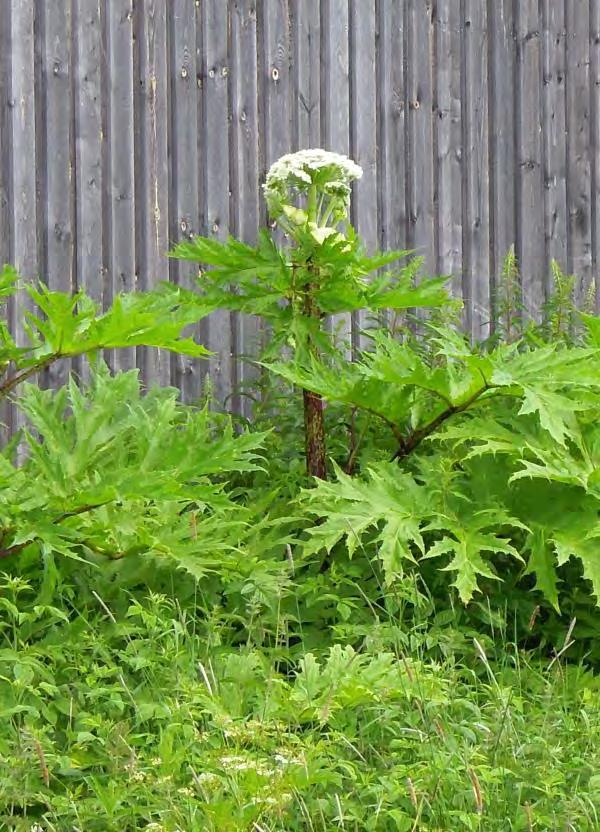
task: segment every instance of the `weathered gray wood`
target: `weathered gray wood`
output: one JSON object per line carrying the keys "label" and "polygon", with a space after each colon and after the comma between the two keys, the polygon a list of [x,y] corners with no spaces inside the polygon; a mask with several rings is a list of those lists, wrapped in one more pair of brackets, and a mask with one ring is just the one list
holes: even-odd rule
{"label": "weathered gray wood", "polygon": [[[38,254],[36,176],[35,162],[36,156],[34,39],[35,10],[32,4],[17,4],[12,7],[11,24],[11,83],[9,105],[11,109],[10,139],[12,148],[11,159],[12,178],[11,185],[11,202],[12,258],[17,269],[23,278],[30,281],[38,278]],[[15,302],[11,302],[9,312],[18,343],[23,343],[24,333],[21,324],[24,312],[30,305],[21,292]],[[23,425],[23,415],[14,408],[8,416],[13,430]]]}
{"label": "weathered gray wood", "polygon": [[76,218],[77,238],[76,281],[89,295],[101,303],[104,295],[104,278],[102,238],[102,207],[103,181],[102,158],[104,137],[102,127],[102,96],[101,81],[102,37],[100,8],[96,0],[75,0],[75,9],[77,28],[77,47],[75,81],[76,176],[77,214]]}
{"label": "weathered gray wood", "polygon": [[11,197],[11,144],[8,138],[11,131],[11,77],[11,18],[9,6],[0,7],[0,156],[0,265],[10,262],[12,237],[10,223]]}
{"label": "weathered gray wood", "polygon": [[[41,277],[54,290],[72,292],[75,288],[75,206],[73,180],[74,163],[72,81],[72,13],[70,5],[63,5],[50,14],[44,3],[38,3],[36,10],[37,20],[36,29],[38,76],[36,83],[37,115],[38,189],[37,219]],[[50,366],[45,372],[43,382],[50,387],[58,387],[66,382],[71,368],[71,361],[62,360]],[[48,151],[53,155],[49,160]]]}
{"label": "weathered gray wood", "polygon": [[290,152],[292,143],[291,132],[291,97],[292,81],[290,69],[291,48],[288,0],[273,0],[262,5],[261,25],[263,40],[264,64],[261,68],[262,82],[262,90],[264,97],[264,118],[265,168],[282,155]]}
{"label": "weathered gray wood", "polygon": [[[12,111],[10,106],[11,96],[11,23],[10,6],[0,7],[0,266],[12,261],[12,240],[10,216],[12,200],[11,167],[11,144],[8,138],[11,132],[11,117]],[[10,435],[12,416],[10,405],[3,401],[0,405],[0,440],[4,446]],[[4,307],[1,314],[6,314],[8,310]]]}
{"label": "weathered gray wood", "polygon": [[490,282],[488,213],[489,209],[488,166],[488,114],[486,88],[488,81],[488,43],[486,6],[478,0],[464,0],[464,66],[463,131],[464,143],[463,152],[466,201],[463,205],[463,247],[464,275],[467,282],[465,293],[465,310],[467,314],[467,324],[475,341],[488,337],[490,326]]}
{"label": "weathered gray wood", "polygon": [[490,85],[488,90],[490,123],[490,247],[491,303],[493,309],[496,304],[497,289],[501,277],[503,261],[511,246],[516,243],[516,192],[517,164],[515,152],[516,123],[515,118],[516,50],[514,10],[513,0],[489,0],[487,6],[490,43]]}
{"label": "weathered gray wood", "polygon": [[[205,217],[207,232],[220,238],[225,238],[229,230],[229,192],[230,188],[229,165],[230,142],[229,107],[228,9],[226,4],[203,4],[203,93],[204,133],[202,138],[203,154]],[[217,401],[223,402],[235,383],[233,376],[233,356],[232,317],[228,311],[217,311],[208,322],[208,345],[215,354],[210,361],[210,374],[212,390]]]}
{"label": "weathered gray wood", "polygon": [[[168,128],[167,26],[166,17],[166,5],[158,0],[144,0],[143,4],[135,5],[135,14],[139,15],[137,36],[139,53],[139,75],[138,82],[140,89],[139,114],[138,167],[136,175],[140,182],[135,198],[138,217],[139,238],[137,255],[138,259],[139,287],[145,290],[168,278],[169,268],[167,260],[169,223],[168,184],[169,161],[167,144]],[[137,358],[146,384],[156,383],[168,384],[170,380],[170,355],[159,350],[142,350]]]}
{"label": "weathered gray wood", "polygon": [[[321,77],[321,143],[323,148],[347,155],[350,149],[350,100],[349,11],[348,0],[321,0],[321,38],[322,54]],[[352,320],[350,315],[341,314],[331,317],[331,328],[338,334],[340,343],[350,343],[352,334]]]}
{"label": "weathered gray wood", "polygon": [[379,113],[379,182],[380,202],[379,206],[380,244],[383,249],[405,249],[407,245],[405,186],[405,120],[404,79],[404,18],[401,4],[380,0],[378,12],[379,24],[379,41],[378,52],[380,64],[378,109]]}
{"label": "weathered gray wood", "polygon": [[[196,268],[165,259],[170,243],[193,231],[223,235],[230,230],[251,242],[265,218],[259,188],[268,165],[281,154],[300,147],[319,146],[355,155],[366,171],[354,199],[353,216],[368,246],[417,247],[427,258],[427,271],[451,272],[467,299],[469,327],[476,337],[483,335],[506,250],[516,242],[526,306],[537,315],[549,289],[548,264],[552,257],[581,278],[577,301],[585,303],[590,282],[597,278],[600,241],[600,0],[263,0],[178,0],[169,4],[158,0],[67,0],[63,3],[5,0],[0,5],[0,260],[15,260],[27,277],[41,276],[56,290],[82,286],[104,304],[120,289],[147,288],[164,279],[190,281]],[[204,375],[210,368],[215,396],[223,402],[239,382],[250,379],[236,355],[253,351],[257,338],[257,322],[220,312],[199,329],[217,355],[213,361],[195,363],[141,350],[134,356],[147,381],[176,382],[187,401],[198,397]],[[65,381],[67,366],[48,373],[52,386]],[[133,365],[134,355],[111,356],[119,368]],[[341,316],[342,334],[350,337],[349,318]],[[17,321],[14,303],[8,313],[14,327]]]}
{"label": "weathered gray wood", "polygon": [[582,5],[575,0],[566,0],[567,52],[566,95],[568,177],[567,190],[568,214],[568,253],[569,271],[577,275],[576,300],[580,305],[586,303],[592,277],[591,214],[591,166],[590,143],[590,104],[589,85],[590,81],[589,8],[583,11]]}
{"label": "weathered gray wood", "polygon": [[[198,66],[195,0],[183,0],[169,6],[170,27],[171,125],[171,170],[180,172],[175,176],[171,175],[170,212],[170,242],[175,243],[190,238],[199,232],[199,200],[196,173],[198,169]],[[182,399],[187,402],[195,401],[200,397],[202,375],[207,368],[205,363],[183,356],[172,356],[172,381],[181,391]],[[170,279],[174,282],[190,287],[194,285],[198,270],[197,264],[171,260],[170,265]],[[200,326],[193,334],[200,339]]]}
{"label": "weathered gray wood", "polygon": [[590,141],[591,153],[591,195],[592,277],[595,282],[595,307],[596,313],[600,312],[600,163],[600,0],[591,0],[590,7],[590,97],[591,131]]}
{"label": "weathered gray wood", "polygon": [[[233,232],[246,242],[255,243],[260,220],[259,136],[257,74],[257,18],[254,0],[236,0],[232,9],[231,26],[232,54],[231,58],[232,80],[232,138],[231,169],[233,197],[231,223]],[[239,400],[236,404],[244,415],[251,416],[250,386],[257,373],[246,359],[257,355],[260,345],[260,322],[254,317],[240,315],[235,322],[235,347],[238,354],[237,377],[240,390]]]}
{"label": "weathered gray wood", "polygon": [[409,247],[424,258],[424,272],[430,274],[435,273],[434,235],[433,170],[432,57],[433,47],[432,0],[405,0],[407,36],[407,76],[405,80],[408,99],[407,121],[408,149],[406,173],[407,177],[406,183],[408,199],[409,237]]}
{"label": "weathered gray wood", "polygon": [[290,26],[293,36],[292,77],[293,90],[292,97],[292,150],[320,146],[320,95],[321,73],[321,36],[319,0],[290,0]]}
{"label": "weathered gray wood", "polygon": [[542,155],[541,100],[540,80],[542,76],[541,53],[541,22],[537,3],[519,4],[516,23],[517,43],[516,79],[517,159],[517,192],[516,251],[522,273],[528,276],[523,285],[523,306],[528,313],[537,317],[545,296],[545,277],[540,269],[545,257],[543,208],[544,200]]}
{"label": "weathered gray wood", "polygon": [[[137,288],[135,238],[132,230],[135,226],[135,172],[134,153],[135,131],[133,52],[133,0],[115,0],[107,5],[108,97],[108,109],[109,175],[110,181],[107,187],[108,209],[107,215],[109,228],[105,230],[110,242],[107,283],[112,297]],[[136,367],[136,349],[114,351],[111,362],[114,367],[122,370]]]}
{"label": "weathered gray wood", "polygon": [[[350,103],[351,143],[351,157],[363,168],[363,177],[355,184],[352,205],[354,223],[368,251],[372,252],[377,249],[378,238],[377,121],[377,66],[374,56],[376,52],[376,3],[363,4],[358,0],[350,0],[350,33],[351,99]],[[360,331],[372,324],[367,313],[359,311],[353,314],[353,344],[355,349],[364,349],[367,342],[360,335]]]}
{"label": "weathered gray wood", "polygon": [[550,292],[552,288],[550,280],[550,262],[554,259],[566,270],[567,258],[566,149],[566,116],[565,112],[566,68],[566,41],[564,5],[548,0],[543,1],[543,120],[544,176],[545,201],[544,206],[545,228],[545,249],[544,276]]}
{"label": "weathered gray wood", "polygon": [[436,110],[434,114],[434,126],[436,142],[436,191],[437,259],[436,269],[438,273],[452,276],[452,291],[457,298],[462,295],[462,172],[463,163],[461,122],[462,116],[461,75],[461,28],[460,5],[450,0],[439,0],[435,24],[436,44]]}

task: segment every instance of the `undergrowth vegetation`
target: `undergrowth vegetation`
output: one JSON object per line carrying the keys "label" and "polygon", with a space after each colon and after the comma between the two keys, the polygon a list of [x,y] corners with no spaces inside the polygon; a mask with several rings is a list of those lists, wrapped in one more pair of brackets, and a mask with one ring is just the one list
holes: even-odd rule
{"label": "undergrowth vegetation", "polygon": [[[22,348],[1,328],[3,386],[24,426],[0,455],[0,829],[28,832],[211,832],[509,830],[594,830],[600,828],[600,667],[598,603],[600,596],[600,319],[573,306],[574,280],[553,263],[554,292],[540,321],[530,320],[520,300],[518,263],[509,251],[486,342],[473,344],[461,333],[460,306],[445,293],[444,280],[420,277],[420,262],[403,252],[366,254],[348,219],[351,180],[361,173],[349,160],[319,150],[280,159],[269,175],[265,196],[279,230],[263,231],[257,247],[196,237],[173,251],[204,266],[196,292],[168,286],[147,295],[123,296],[103,315],[88,301],[29,286],[29,343]],[[98,350],[143,345],[204,355],[205,350],[180,333],[219,306],[265,317],[270,334],[253,391],[253,419],[221,412],[216,402],[181,405],[176,389],[143,389],[136,371],[112,374]],[[51,361],[87,354],[90,371],[58,390],[41,389],[35,378]],[[17,276],[6,268],[1,292],[14,300]],[[363,326],[351,341],[346,326],[349,314]]]}

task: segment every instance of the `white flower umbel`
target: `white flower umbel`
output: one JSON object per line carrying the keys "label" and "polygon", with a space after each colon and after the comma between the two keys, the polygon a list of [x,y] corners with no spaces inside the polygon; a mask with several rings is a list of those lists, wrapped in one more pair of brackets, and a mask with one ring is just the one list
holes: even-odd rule
{"label": "white flower umbel", "polygon": [[283,156],[270,167],[263,189],[270,215],[273,219],[281,221],[284,217],[293,224],[300,225],[307,222],[322,228],[328,226],[329,222],[337,223],[347,218],[351,190],[350,183],[362,177],[362,168],[346,156],[321,149],[307,149]]}

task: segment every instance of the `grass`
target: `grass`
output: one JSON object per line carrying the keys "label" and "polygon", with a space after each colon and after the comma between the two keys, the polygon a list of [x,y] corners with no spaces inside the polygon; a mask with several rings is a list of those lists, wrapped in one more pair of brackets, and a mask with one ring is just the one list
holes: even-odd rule
{"label": "grass", "polygon": [[356,646],[332,643],[308,653],[300,643],[284,666],[281,649],[220,643],[219,629],[207,626],[207,615],[166,595],[132,596],[119,615],[97,594],[95,605],[84,608],[27,605],[29,589],[21,579],[5,578],[0,597],[3,608],[0,657],[0,829],[80,832],[189,831],[378,830],[594,830],[600,827],[600,683],[585,667],[517,651],[502,635],[475,642],[463,659],[434,659],[426,652],[424,634],[414,632],[410,650],[398,650],[385,635]]}

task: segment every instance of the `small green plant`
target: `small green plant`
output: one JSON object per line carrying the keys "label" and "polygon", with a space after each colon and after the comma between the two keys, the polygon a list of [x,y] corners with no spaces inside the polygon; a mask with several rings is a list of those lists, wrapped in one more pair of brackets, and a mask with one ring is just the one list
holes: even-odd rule
{"label": "small green plant", "polygon": [[[170,256],[211,266],[199,279],[203,304],[239,310],[265,318],[271,329],[271,342],[264,359],[275,357],[283,348],[291,348],[297,359],[304,362],[335,352],[335,342],[324,325],[328,316],[361,310],[404,309],[420,306],[437,306],[448,297],[443,289],[445,279],[428,280],[415,287],[414,280],[421,261],[415,260],[391,272],[386,268],[406,257],[407,252],[399,251],[367,256],[359,239],[348,222],[351,182],[361,176],[362,170],[346,157],[321,150],[306,150],[284,156],[273,164],[268,174],[264,190],[270,217],[284,233],[286,242],[279,244],[271,230],[262,230],[256,248],[231,239],[224,243],[211,238],[198,237],[175,247]],[[318,392],[304,387],[305,442],[308,473],[322,479],[326,478],[326,448],[322,398]]]}

